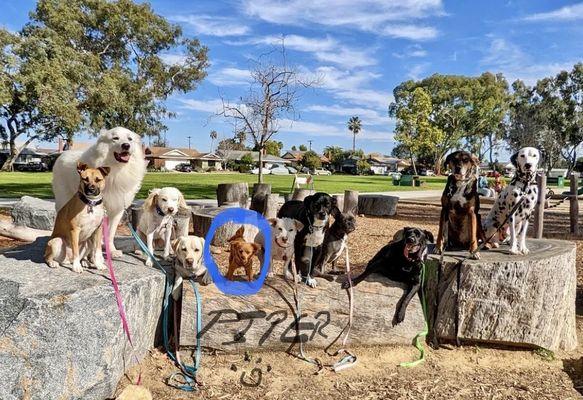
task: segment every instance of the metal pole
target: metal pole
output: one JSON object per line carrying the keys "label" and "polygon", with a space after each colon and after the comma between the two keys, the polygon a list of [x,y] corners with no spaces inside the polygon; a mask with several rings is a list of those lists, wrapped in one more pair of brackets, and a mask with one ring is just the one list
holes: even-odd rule
{"label": "metal pole", "polygon": [[312,144],[313,140],[308,140],[309,144],[309,149],[311,152],[312,148]]}
{"label": "metal pole", "polygon": [[187,136],[188,140],[188,148],[190,151],[191,147],[191,136]]}
{"label": "metal pole", "polygon": [[579,173],[571,173],[570,180],[570,232],[575,235],[579,235],[578,218],[579,213],[578,194],[578,186],[580,175]]}
{"label": "metal pole", "polygon": [[538,196],[537,203],[535,208],[534,223],[534,238],[541,239],[543,235],[544,223],[544,213],[546,198],[546,181],[547,179],[545,173],[539,173],[536,178],[537,182],[538,190]]}

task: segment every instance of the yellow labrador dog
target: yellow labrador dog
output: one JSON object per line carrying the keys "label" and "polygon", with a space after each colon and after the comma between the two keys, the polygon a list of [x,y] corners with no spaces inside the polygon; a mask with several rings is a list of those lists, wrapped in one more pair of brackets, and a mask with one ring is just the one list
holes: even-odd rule
{"label": "yellow labrador dog", "polygon": [[174,286],[172,292],[174,300],[178,300],[181,296],[183,279],[193,279],[200,278],[202,284],[206,284],[210,283],[210,277],[203,259],[203,253],[205,242],[203,238],[195,236],[182,236],[172,241],[172,248],[175,254],[174,268],[175,276]]}
{"label": "yellow labrador dog", "polygon": [[79,161],[87,165],[91,168],[104,167],[109,167],[108,183],[102,194],[103,202],[109,218],[109,230],[110,248],[114,257],[120,257],[122,252],[116,249],[113,242],[116,231],[124,212],[131,204],[140,187],[146,171],[146,166],[140,136],[124,127],[118,127],[101,131],[96,143],[83,152],[77,151],[65,151],[57,160],[53,168],[53,180],[52,185],[55,198],[57,213],[77,191],[79,184],[79,177],[76,166]]}

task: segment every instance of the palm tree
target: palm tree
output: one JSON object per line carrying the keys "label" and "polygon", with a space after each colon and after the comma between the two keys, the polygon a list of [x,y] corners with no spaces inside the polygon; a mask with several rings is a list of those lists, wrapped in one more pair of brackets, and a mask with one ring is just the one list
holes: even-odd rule
{"label": "palm tree", "polygon": [[213,148],[214,140],[216,140],[218,137],[218,132],[216,130],[212,130],[210,133],[211,142],[211,146],[210,150],[211,154],[213,152]]}
{"label": "palm tree", "polygon": [[358,116],[354,116],[349,119],[348,124],[348,129],[352,132],[353,136],[353,154],[355,151],[355,140],[356,136],[361,130],[361,121]]}

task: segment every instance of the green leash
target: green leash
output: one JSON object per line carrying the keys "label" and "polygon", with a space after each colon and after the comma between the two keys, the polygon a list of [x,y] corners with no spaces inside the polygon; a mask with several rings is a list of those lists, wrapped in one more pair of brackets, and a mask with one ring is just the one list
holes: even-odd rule
{"label": "green leash", "polygon": [[424,362],[425,362],[425,348],[422,340],[428,335],[427,308],[426,299],[424,289],[425,278],[426,270],[425,263],[422,262],[421,276],[420,277],[421,281],[421,285],[420,289],[421,293],[421,302],[424,319],[425,324],[424,329],[417,334],[414,339],[414,344],[415,348],[419,351],[419,355],[418,359],[413,361],[400,363],[399,366],[404,367],[410,368],[415,367]]}

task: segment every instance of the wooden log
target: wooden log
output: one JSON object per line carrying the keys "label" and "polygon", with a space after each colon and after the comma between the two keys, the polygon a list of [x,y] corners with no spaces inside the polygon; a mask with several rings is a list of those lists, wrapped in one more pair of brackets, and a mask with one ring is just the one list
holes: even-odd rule
{"label": "wooden log", "polygon": [[271,185],[263,183],[256,183],[253,187],[253,192],[252,196],[250,209],[256,211],[261,214],[265,215],[267,197],[271,192]]}
{"label": "wooden log", "polygon": [[546,195],[546,176],[543,172],[537,175],[538,196],[534,216],[534,238],[541,239],[543,235],[544,225],[544,215]]}
{"label": "wooden log", "polygon": [[4,221],[0,221],[0,236],[8,237],[9,238],[14,239],[25,242],[32,242],[36,241],[39,237],[51,236],[52,231],[48,230],[44,230],[32,228],[25,226],[15,225],[11,222]]}
{"label": "wooden log", "polygon": [[277,194],[270,194],[266,196],[266,201],[264,214],[265,218],[275,218],[279,209],[279,195]]}
{"label": "wooden log", "polygon": [[[292,286],[280,276],[268,278],[259,292],[251,296],[229,296],[222,293],[213,285],[199,287],[202,298],[203,321],[202,340],[203,345],[233,353],[245,350],[277,349],[284,350],[290,348],[297,339],[295,322],[295,305]],[[405,291],[401,285],[377,275],[372,275],[354,289],[354,319],[348,343],[352,345],[370,345],[411,344],[412,339],[424,326],[423,313],[417,296],[410,302],[404,322],[394,327],[392,321],[395,306]],[[312,289],[302,284],[302,316],[299,329],[307,349],[325,348],[338,336],[348,321],[348,298],[346,290],[341,289],[339,282],[331,282],[318,278],[318,287]],[[184,285],[183,294],[180,342],[182,346],[193,346],[195,342],[195,323],[196,313],[193,293],[190,285]],[[333,348],[337,348],[342,344],[340,339]]]}
{"label": "wooden log", "polygon": [[216,190],[217,198],[217,202],[219,207],[227,203],[237,202],[241,208],[247,208],[248,194],[248,183],[226,183],[218,185]]}
{"label": "wooden log", "polygon": [[342,209],[345,214],[349,212],[353,214],[353,215],[357,215],[358,213],[359,195],[359,191],[349,190],[345,190],[343,207]]}
{"label": "wooden log", "polygon": [[521,347],[572,350],[577,347],[575,312],[576,286],[575,244],[567,241],[546,239],[542,240],[533,239],[527,241],[529,255],[509,255],[508,246],[501,246],[498,250],[482,251],[480,260],[466,260],[458,267],[458,260],[468,252],[447,252],[439,274],[439,255],[430,255],[426,264],[428,281],[427,285],[429,313],[433,336],[442,341],[454,341],[457,337],[461,342],[501,344]]}
{"label": "wooden log", "polygon": [[570,232],[575,235],[579,235],[578,219],[579,215],[578,192],[578,186],[580,174],[578,173],[572,173],[570,177]]}
{"label": "wooden log", "polygon": [[311,189],[309,189],[297,188],[296,190],[295,188],[292,198],[292,200],[298,200],[303,201],[306,197],[315,193],[315,190]]}
{"label": "wooden log", "polygon": [[[193,230],[195,236],[206,237],[215,216],[229,207],[227,205],[222,207],[209,207],[193,210],[192,214]],[[235,235],[236,230],[242,225],[230,222],[228,222],[216,230],[213,238],[211,244],[215,246],[223,246],[227,244],[229,239]],[[245,234],[244,238],[248,241],[252,241],[257,233],[257,228],[251,225],[246,225]],[[231,203],[230,207],[238,207],[239,203]]]}
{"label": "wooden log", "polygon": [[391,216],[396,215],[399,197],[384,195],[360,195],[358,198],[358,210],[361,214],[377,216]]}

